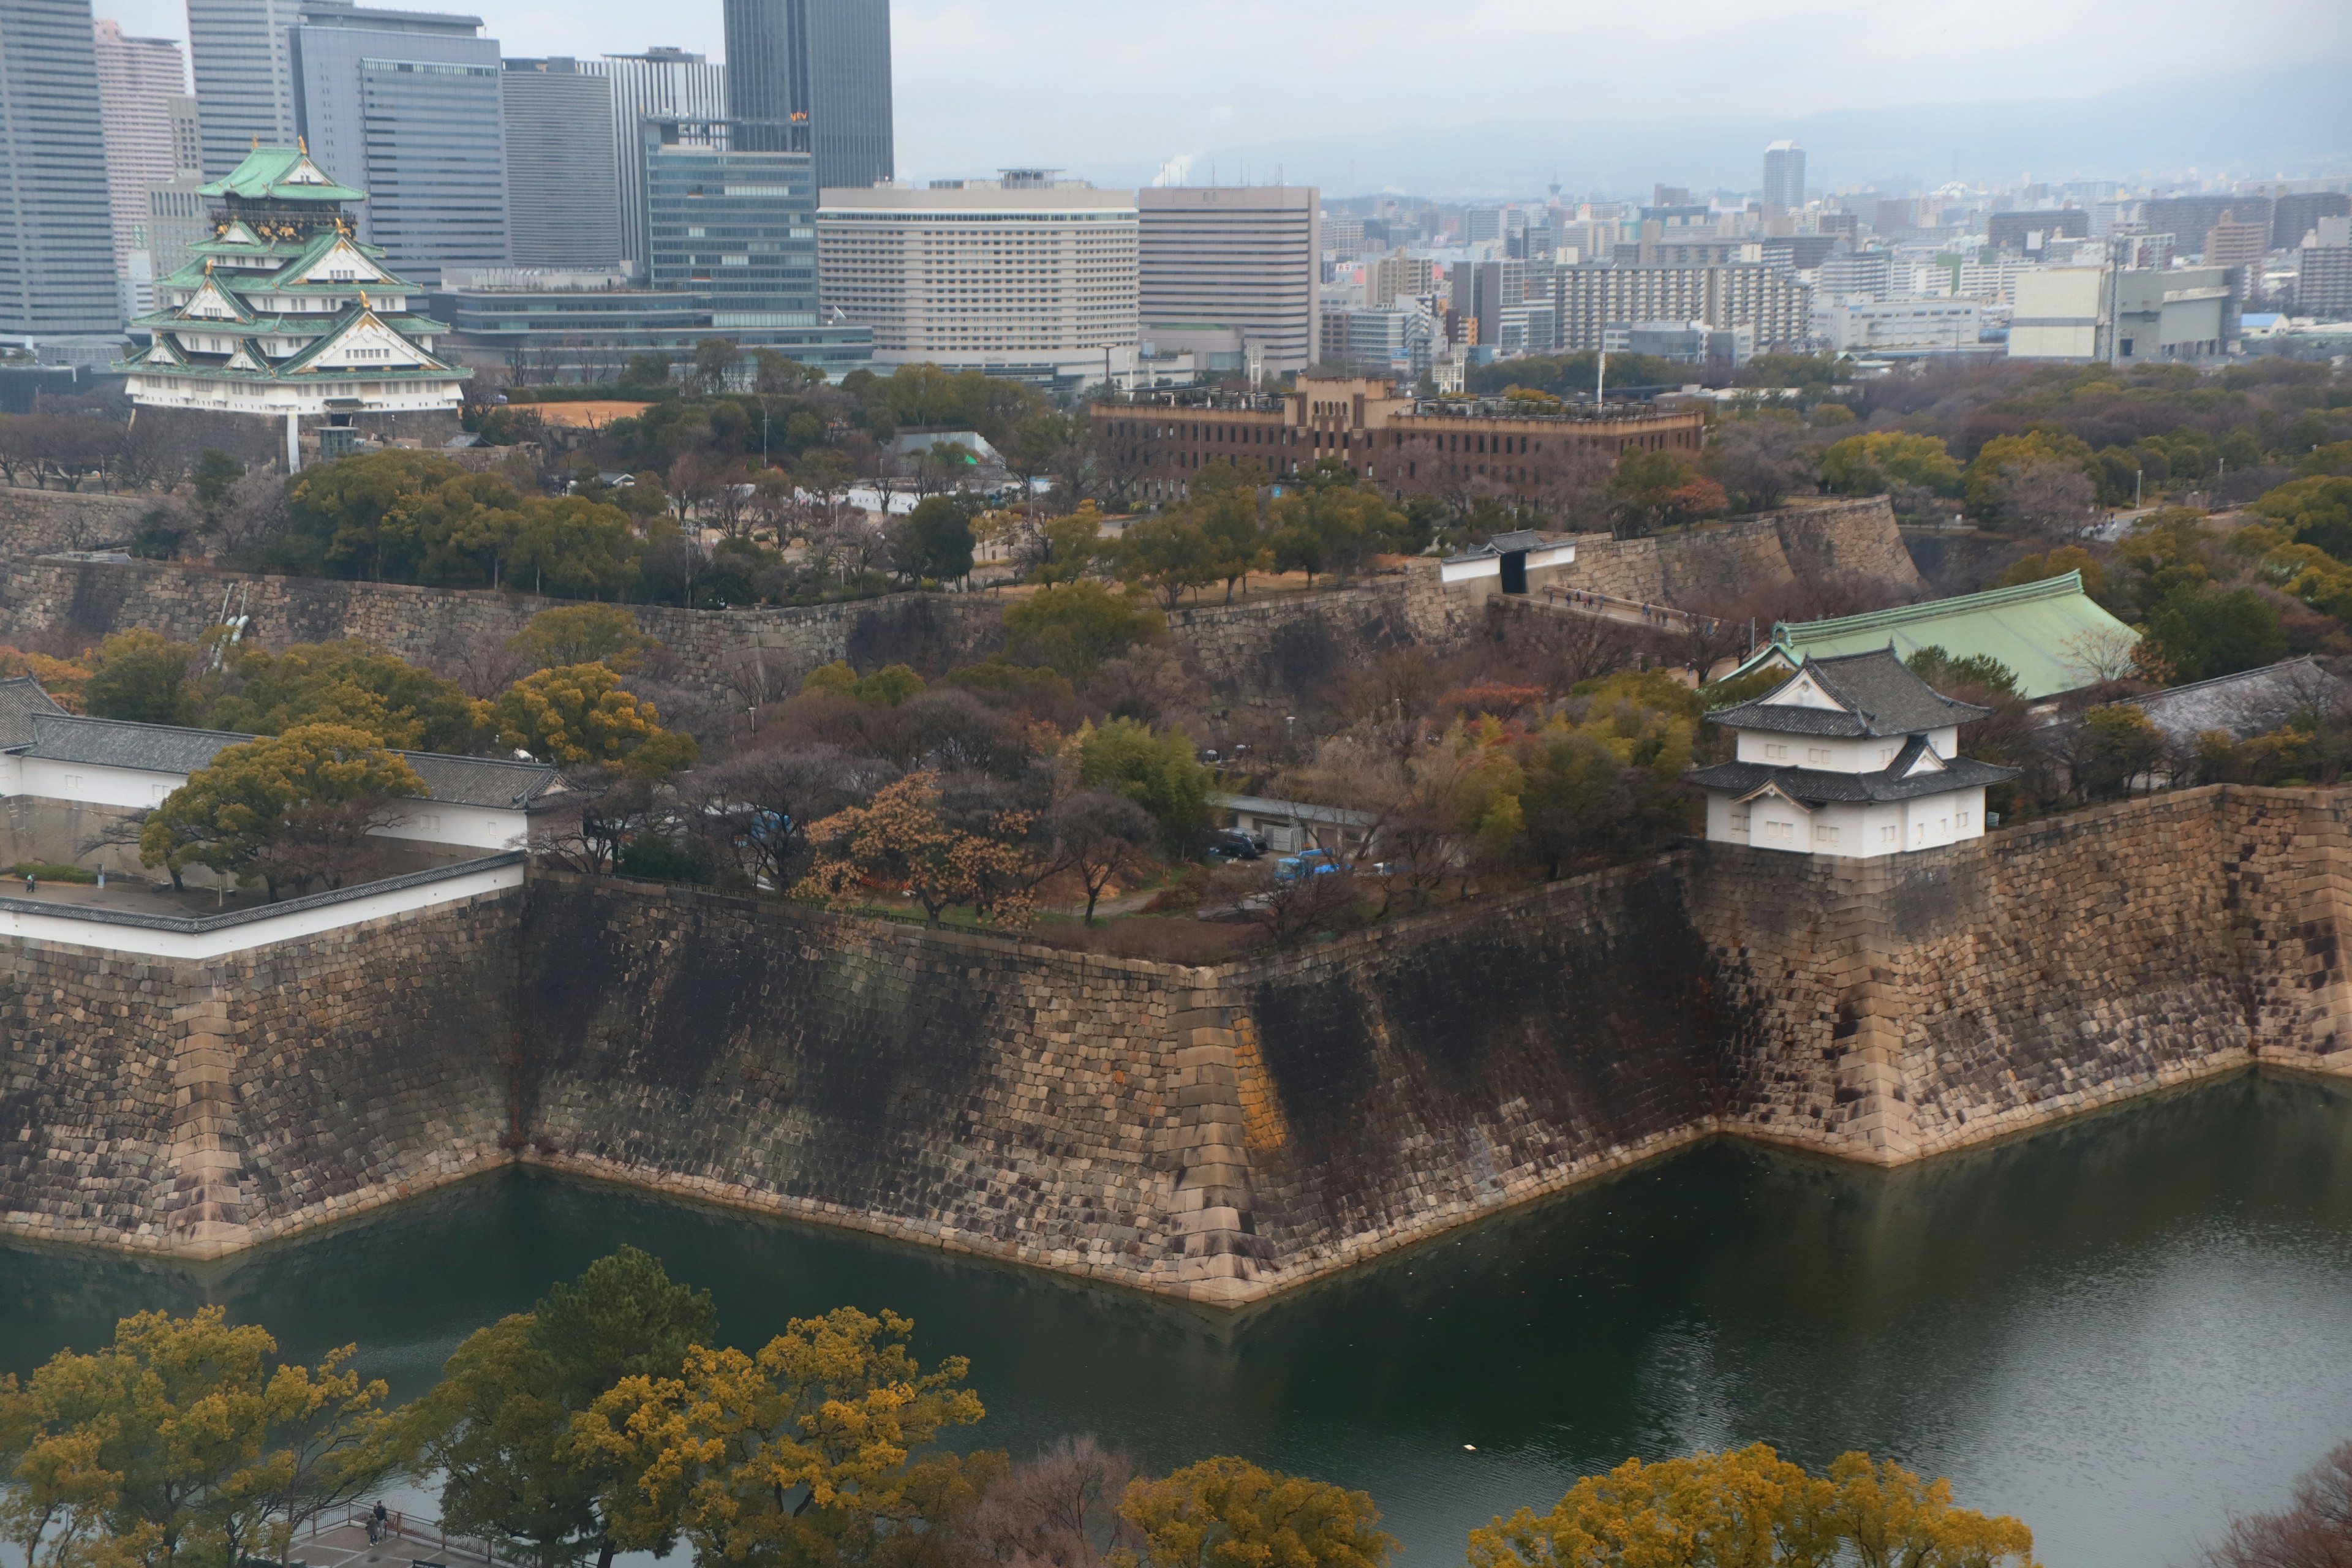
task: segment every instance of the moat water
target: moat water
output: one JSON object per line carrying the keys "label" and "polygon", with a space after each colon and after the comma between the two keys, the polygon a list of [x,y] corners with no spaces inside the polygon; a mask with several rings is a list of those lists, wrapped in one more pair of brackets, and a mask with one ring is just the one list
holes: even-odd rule
{"label": "moat water", "polygon": [[1856,1446],[1953,1479],[1964,1502],[2023,1516],[2049,1568],[2145,1568],[2189,1562],[2231,1512],[2279,1502],[2297,1472],[2352,1430],[2352,1084],[2248,1074],[1903,1171],[1881,1173],[1728,1142],[1696,1148],[1238,1314],[1212,1313],[911,1247],[524,1173],[470,1182],[357,1224],[211,1267],[164,1266],[56,1247],[0,1247],[0,1368],[26,1372],[63,1345],[91,1346],[131,1310],[220,1301],[307,1358],[345,1341],[404,1398],[425,1388],[457,1340],[625,1240],[714,1292],[730,1339],[754,1346],[793,1317],[846,1302],[912,1314],[925,1358],[963,1352],[990,1412],[979,1440],[1022,1454],[1061,1432],[1091,1431],[1159,1468],[1223,1452],[1371,1491],[1414,1566],[1459,1564],[1466,1530],[1524,1503],[1546,1507],[1572,1478],[1622,1460],[1761,1439],[1814,1465]]}

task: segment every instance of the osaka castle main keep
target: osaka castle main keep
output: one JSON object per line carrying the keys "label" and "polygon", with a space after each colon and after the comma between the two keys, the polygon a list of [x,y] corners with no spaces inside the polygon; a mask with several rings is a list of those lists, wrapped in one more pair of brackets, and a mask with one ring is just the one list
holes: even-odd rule
{"label": "osaka castle main keep", "polygon": [[270,416],[285,420],[289,472],[300,467],[299,424],[305,416],[348,427],[355,416],[446,411],[457,408],[467,371],[436,355],[435,335],[447,329],[408,308],[417,289],[386,269],[382,250],[353,239],[344,208],[366,197],[327,178],[303,149],[256,147],[232,174],[200,191],[213,205],[214,236],[192,247],[189,265],[156,284],[158,310],[136,321],[154,341],[127,359],[128,393],[137,405]]}

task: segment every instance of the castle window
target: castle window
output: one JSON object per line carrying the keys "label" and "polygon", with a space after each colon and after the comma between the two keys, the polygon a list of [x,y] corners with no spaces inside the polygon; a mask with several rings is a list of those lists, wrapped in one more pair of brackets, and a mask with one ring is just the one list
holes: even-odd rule
{"label": "castle window", "polygon": [[1825,763],[1831,761],[1832,754],[1830,749],[1825,747],[1810,747],[1808,751],[1808,763]]}
{"label": "castle window", "polygon": [[1840,829],[1834,826],[1816,826],[1814,833],[1814,841],[1818,845],[1836,846],[1840,840]]}
{"label": "castle window", "polygon": [[1768,761],[1786,761],[1789,755],[1789,747],[1784,743],[1768,742],[1765,747],[1765,753]]}

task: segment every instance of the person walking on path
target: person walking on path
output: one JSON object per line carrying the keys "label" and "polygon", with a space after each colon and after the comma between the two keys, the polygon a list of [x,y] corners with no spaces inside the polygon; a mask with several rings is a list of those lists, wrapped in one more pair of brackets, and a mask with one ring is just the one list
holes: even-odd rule
{"label": "person walking on path", "polygon": [[385,1538],[388,1521],[388,1511],[380,1499],[375,1504],[368,1520],[368,1538],[371,1544],[381,1543]]}

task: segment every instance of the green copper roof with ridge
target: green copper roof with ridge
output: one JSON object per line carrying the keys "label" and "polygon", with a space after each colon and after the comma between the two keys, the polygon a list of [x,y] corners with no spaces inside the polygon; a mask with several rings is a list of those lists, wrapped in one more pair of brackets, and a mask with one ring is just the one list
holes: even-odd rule
{"label": "green copper roof with ridge", "polygon": [[[302,149],[292,147],[257,147],[225,178],[201,186],[199,194],[205,196],[332,204],[365,202],[365,193],[329,181]],[[305,174],[314,178],[295,178]]]}
{"label": "green copper roof with ridge", "polygon": [[1735,674],[1747,674],[1780,653],[1793,662],[1889,648],[1906,659],[1924,647],[1939,647],[1954,659],[1990,656],[2017,676],[2021,696],[2035,700],[2092,684],[2084,652],[2088,646],[2137,643],[2139,636],[2090,598],[2077,571],[2042,581],[1832,619],[1775,626],[1771,643],[1743,663]]}

